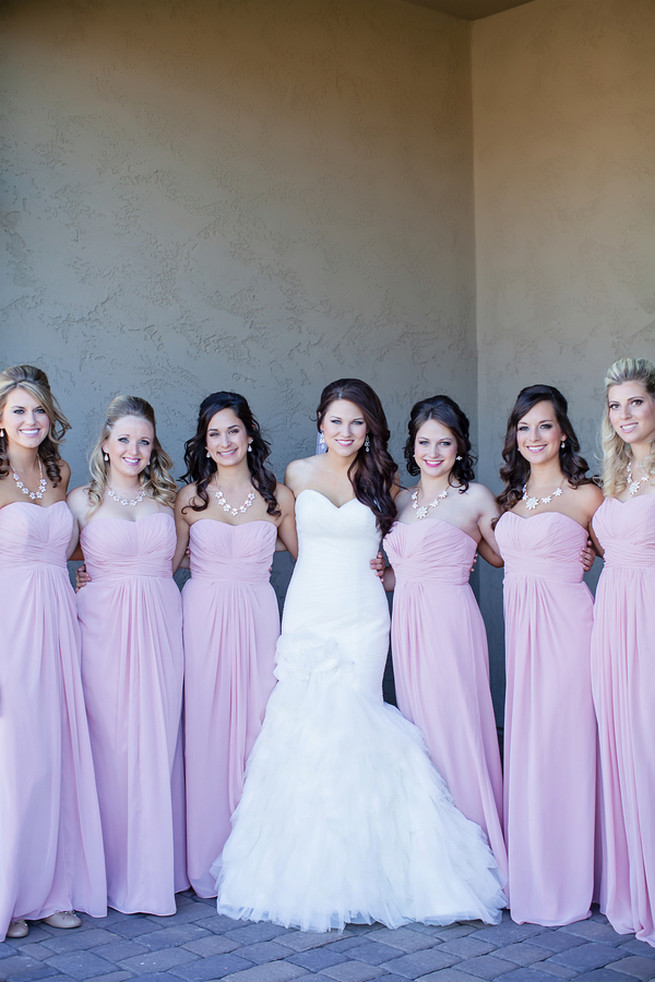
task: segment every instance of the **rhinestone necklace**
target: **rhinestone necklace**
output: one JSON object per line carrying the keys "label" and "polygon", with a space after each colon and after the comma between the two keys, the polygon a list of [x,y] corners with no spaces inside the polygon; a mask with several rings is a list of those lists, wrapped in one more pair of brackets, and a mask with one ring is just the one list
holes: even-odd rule
{"label": "rhinestone necklace", "polygon": [[233,507],[226,501],[223,491],[219,486],[214,493],[216,499],[225,512],[230,514],[234,517],[240,514],[244,514],[252,505],[255,500],[255,492],[251,487],[242,505]]}
{"label": "rhinestone necklace", "polygon": [[40,458],[36,458],[38,459],[40,479],[38,488],[36,491],[32,491],[25,485],[16,472],[12,470],[12,476],[16,483],[17,487],[21,490],[24,495],[29,496],[30,500],[42,499],[47,487],[47,483],[43,473],[43,468]]}
{"label": "rhinestone necklace", "polygon": [[146,493],[145,488],[141,487],[135,498],[128,498],[123,496],[108,485],[107,484],[106,489],[107,496],[121,504],[124,507],[128,506],[135,507],[146,497]]}
{"label": "rhinestone necklace", "polygon": [[542,504],[549,504],[553,498],[561,496],[563,492],[561,483],[556,490],[544,497],[529,496],[527,492],[527,482],[522,489],[522,500],[526,502],[526,508],[528,511],[532,511]]}
{"label": "rhinestone necklace", "polygon": [[447,487],[441,492],[427,505],[419,506],[418,502],[419,486],[417,486],[411,496],[412,504],[413,509],[417,512],[417,520],[420,520],[424,518],[428,515],[429,511],[437,507],[448,495],[449,491],[449,487]]}
{"label": "rhinestone necklace", "polygon": [[628,460],[626,468],[627,481],[629,493],[632,497],[636,495],[641,485],[649,479],[650,475],[648,473],[642,476],[639,480],[633,479],[632,473],[631,462],[632,461]]}

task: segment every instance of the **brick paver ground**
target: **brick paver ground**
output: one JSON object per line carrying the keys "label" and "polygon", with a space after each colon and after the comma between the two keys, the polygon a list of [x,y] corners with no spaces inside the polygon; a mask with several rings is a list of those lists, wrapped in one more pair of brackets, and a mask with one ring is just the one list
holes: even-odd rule
{"label": "brick paver ground", "polygon": [[588,920],[557,929],[515,924],[505,915],[501,924],[490,928],[477,921],[443,928],[413,924],[393,931],[380,926],[350,926],[343,933],[310,934],[262,923],[237,922],[214,913],[214,904],[189,893],[178,895],[178,913],[165,919],[148,915],[124,915],[113,911],[101,921],[85,917],[82,929],[61,931],[34,923],[27,938],[0,943],[0,981],[5,982],[34,982],[38,980],[112,982],[212,982],[283,982],[315,976],[322,982],[482,982],[556,982],[563,979],[579,982],[647,982],[655,980],[655,949],[629,935],[617,935],[598,911]]}

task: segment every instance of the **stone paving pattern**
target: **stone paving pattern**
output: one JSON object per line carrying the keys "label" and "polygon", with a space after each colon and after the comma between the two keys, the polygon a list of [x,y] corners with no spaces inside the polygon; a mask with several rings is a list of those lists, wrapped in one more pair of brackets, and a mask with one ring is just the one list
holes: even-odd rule
{"label": "stone paving pattern", "polygon": [[190,892],[178,895],[178,914],[165,918],[148,915],[126,915],[113,911],[104,919],[83,918],[83,928],[61,932],[35,922],[27,938],[0,943],[0,981],[5,982],[35,982],[42,979],[103,982],[212,982],[285,982],[317,975],[319,982],[415,982],[556,982],[563,979],[579,982],[647,982],[655,979],[655,949],[631,935],[617,935],[597,910],[589,920],[558,928],[514,924],[505,911],[501,925],[489,927],[478,921],[437,928],[414,924],[391,931],[379,925],[349,926],[342,933],[310,934],[263,923],[240,922],[215,914],[214,901],[200,899]]}

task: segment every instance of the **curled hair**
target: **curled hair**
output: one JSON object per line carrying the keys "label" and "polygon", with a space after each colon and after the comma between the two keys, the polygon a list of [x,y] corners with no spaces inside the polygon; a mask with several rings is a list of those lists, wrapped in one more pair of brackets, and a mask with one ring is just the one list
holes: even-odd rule
{"label": "curled hair", "polygon": [[426,421],[435,420],[449,429],[455,438],[457,446],[457,457],[462,459],[456,459],[449,477],[449,485],[458,484],[460,493],[464,493],[475,476],[474,469],[476,458],[472,453],[469,435],[469,420],[454,400],[446,395],[438,395],[418,402],[412,408],[408,425],[408,438],[404,448],[407,472],[413,476],[419,475],[420,469],[414,458],[415,443],[418,431]]}
{"label": "curled hair", "polygon": [[88,493],[89,513],[98,508],[102,502],[108,482],[109,463],[104,460],[103,445],[109,437],[115,425],[124,417],[132,416],[144,419],[152,425],[153,431],[152,449],[149,463],[139,476],[141,485],[148,495],[165,506],[172,507],[175,501],[176,485],[169,472],[173,465],[171,458],[162,448],[157,436],[154,410],[148,402],[140,397],[127,395],[117,395],[109,404],[105,421],[100,435],[90,455],[89,466],[91,481]]}
{"label": "curled hair", "polygon": [[267,502],[267,513],[276,516],[281,513],[275,495],[276,477],[264,464],[270,454],[270,445],[263,437],[258,423],[244,397],[236,392],[221,391],[209,394],[200,405],[196,434],[185,443],[185,464],[187,469],[181,480],[196,484],[196,494],[188,506],[195,511],[203,511],[208,507],[209,499],[207,487],[217,470],[216,462],[206,453],[207,431],[212,418],[223,409],[231,409],[243,424],[251,441],[250,446],[251,450],[246,456],[252,484]]}
{"label": "curled hair", "polygon": [[[614,362],[607,371],[605,379],[605,389],[606,399],[601,431],[603,458],[603,488],[605,496],[616,496],[627,486],[626,468],[631,456],[630,448],[613,428],[609,415],[609,388],[632,381],[641,383],[650,397],[655,398],[655,365],[646,359],[623,358]],[[650,452],[644,463],[652,480],[655,470],[655,441],[651,446]]]}
{"label": "curled hair", "polygon": [[[45,411],[50,421],[49,431],[37,450],[39,458],[43,461],[48,477],[55,487],[61,480],[59,447],[70,424],[61,411],[51,391],[46,373],[37,367],[29,365],[20,365],[8,368],[0,373],[0,417],[3,412],[10,393],[17,388],[21,388],[30,393],[40,404]],[[11,471],[8,453],[8,442],[6,432],[0,439],[0,479],[4,479]]]}
{"label": "curled hair", "polygon": [[517,427],[520,420],[539,402],[549,402],[553,407],[557,421],[566,439],[563,447],[559,451],[560,467],[570,486],[574,488],[584,484],[595,483],[586,474],[589,465],[580,454],[580,445],[567,414],[568,408],[567,401],[558,389],[546,384],[537,384],[523,388],[519,394],[509,416],[502,455],[505,462],[499,473],[506,487],[497,497],[497,501],[502,511],[511,510],[522,497],[523,489],[530,475],[530,466],[520,453],[517,442]]}
{"label": "curled hair", "polygon": [[359,408],[366,423],[369,442],[369,452],[362,445],[347,472],[357,499],[371,509],[375,516],[378,529],[384,536],[389,531],[397,514],[397,510],[391,492],[397,468],[387,449],[388,440],[390,435],[385,414],[378,396],[368,384],[358,379],[335,380],[323,389],[317,411],[317,426],[319,430],[331,403],[340,399],[348,400]]}

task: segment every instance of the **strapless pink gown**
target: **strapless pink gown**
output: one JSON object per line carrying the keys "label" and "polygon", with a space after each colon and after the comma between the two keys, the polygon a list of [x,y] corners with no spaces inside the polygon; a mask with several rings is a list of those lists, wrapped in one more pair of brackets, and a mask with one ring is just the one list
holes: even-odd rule
{"label": "strapless pink gown", "polygon": [[593,892],[596,771],[596,730],[591,691],[590,650],[593,599],[584,582],[580,557],[588,532],[569,517],[547,511],[526,519],[507,511],[499,520],[495,534],[505,565],[504,594],[507,681],[505,721],[505,818],[509,865],[509,893],[513,920],[548,925],[566,924],[588,917]]}
{"label": "strapless pink gown", "polygon": [[125,913],[143,912],[166,916],[176,912],[175,892],[189,887],[185,872],[183,768],[181,733],[183,666],[181,604],[179,591],[172,577],[171,565],[176,543],[175,523],[171,515],[159,513],[133,521],[101,517],[91,521],[81,532],[81,543],[91,582],[76,594],[82,637],[82,675],[95,765],[107,867],[108,904]]}
{"label": "strapless pink gown", "polygon": [[476,542],[460,529],[444,521],[433,519],[408,525],[396,522],[384,543],[396,576],[392,622],[392,649],[397,701],[401,712],[423,732],[434,765],[445,780],[460,812],[484,829],[504,881],[507,874],[507,858],[502,829],[502,777],[495,718],[490,691],[487,640],[484,624],[468,579],[476,551]]}
{"label": "strapless pink gown", "polygon": [[185,659],[185,708],[188,872],[192,887],[200,897],[216,897],[215,879],[209,869],[220,853],[231,829],[230,818],[240,798],[246,761],[261,727],[267,702],[275,681],[273,673],[275,648],[280,629],[279,610],[269,576],[277,535],[275,524],[265,520],[234,526],[210,518],[193,522],[190,531],[191,578],[183,588]]}
{"label": "strapless pink gown", "polygon": [[655,495],[644,495],[623,503],[611,498],[605,500],[594,516],[594,530],[605,552],[605,565],[597,587],[592,645],[592,679],[599,734],[602,861],[600,891],[601,908],[618,933],[633,933],[655,947]]}
{"label": "strapless pink gown", "polygon": [[74,520],[64,501],[46,508],[20,501],[0,508],[0,595],[2,599],[2,656],[0,660],[0,941],[4,940],[11,919],[39,919],[60,910],[77,909],[99,918],[106,914],[105,864],[93,766],[80,674],[79,634],[72,591],[65,563]]}

